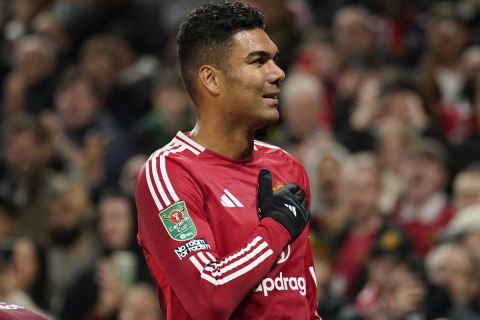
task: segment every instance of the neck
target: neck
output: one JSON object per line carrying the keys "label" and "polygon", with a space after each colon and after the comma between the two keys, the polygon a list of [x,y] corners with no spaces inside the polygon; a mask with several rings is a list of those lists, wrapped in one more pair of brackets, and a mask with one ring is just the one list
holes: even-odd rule
{"label": "neck", "polygon": [[190,138],[201,145],[208,149],[225,157],[236,160],[247,160],[251,158],[253,154],[254,138],[253,131],[243,128],[222,123],[221,125],[215,124],[205,124],[198,120],[190,134]]}

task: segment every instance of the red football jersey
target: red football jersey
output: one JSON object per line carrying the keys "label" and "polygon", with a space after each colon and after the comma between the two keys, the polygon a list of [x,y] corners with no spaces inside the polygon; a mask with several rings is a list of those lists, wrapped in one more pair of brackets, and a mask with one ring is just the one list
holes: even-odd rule
{"label": "red football jersey", "polygon": [[6,302],[0,302],[0,320],[48,320],[44,317],[25,308],[14,304],[4,303]]}
{"label": "red football jersey", "polygon": [[189,138],[187,134],[179,132],[169,144],[155,152],[144,165],[137,176],[136,199],[139,226],[138,239],[154,279],[159,290],[160,304],[168,319],[318,319],[315,278],[311,251],[308,239],[308,226],[294,242],[289,243],[291,237],[282,225],[270,218],[259,220],[257,210],[257,180],[260,169],[267,168],[272,173],[274,190],[292,182],[298,183],[305,191],[310,202],[309,182],[303,166],[291,156],[277,147],[256,141],[252,159],[244,161],[228,159],[201,146]]}

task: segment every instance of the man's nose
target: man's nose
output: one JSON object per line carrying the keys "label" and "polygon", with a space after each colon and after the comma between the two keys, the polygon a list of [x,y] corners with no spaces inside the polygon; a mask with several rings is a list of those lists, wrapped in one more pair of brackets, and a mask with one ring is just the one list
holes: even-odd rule
{"label": "man's nose", "polygon": [[269,82],[272,83],[278,84],[285,79],[285,73],[274,61],[272,64],[272,70],[270,71],[269,78]]}

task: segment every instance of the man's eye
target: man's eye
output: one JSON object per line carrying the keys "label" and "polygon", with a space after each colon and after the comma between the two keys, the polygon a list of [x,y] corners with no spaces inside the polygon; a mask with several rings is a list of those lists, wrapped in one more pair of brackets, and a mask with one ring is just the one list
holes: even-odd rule
{"label": "man's eye", "polygon": [[263,59],[259,58],[257,60],[256,58],[253,62],[252,60],[252,64],[263,64],[263,62],[264,64]]}

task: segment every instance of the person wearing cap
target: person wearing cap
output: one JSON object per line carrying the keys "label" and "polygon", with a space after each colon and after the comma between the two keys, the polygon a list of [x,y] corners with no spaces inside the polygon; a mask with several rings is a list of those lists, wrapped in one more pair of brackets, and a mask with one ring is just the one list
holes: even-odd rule
{"label": "person wearing cap", "polygon": [[401,226],[412,239],[415,251],[418,255],[423,257],[434,244],[438,235],[451,219],[453,215],[453,210],[444,189],[447,181],[447,158],[445,149],[438,141],[431,138],[419,138],[412,142],[407,151],[407,157],[401,171],[406,186],[404,199],[400,203],[398,209],[392,216],[393,220]]}
{"label": "person wearing cap", "polygon": [[365,284],[354,300],[353,304],[345,306],[340,312],[338,318],[342,320],[365,319],[414,319],[409,317],[417,316],[426,293],[426,286],[418,276],[418,264],[413,254],[411,241],[398,227],[387,224],[379,233],[371,248],[369,255],[366,259],[364,270],[365,274]]}

